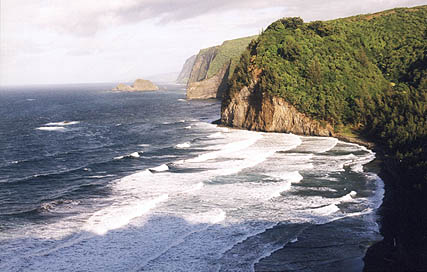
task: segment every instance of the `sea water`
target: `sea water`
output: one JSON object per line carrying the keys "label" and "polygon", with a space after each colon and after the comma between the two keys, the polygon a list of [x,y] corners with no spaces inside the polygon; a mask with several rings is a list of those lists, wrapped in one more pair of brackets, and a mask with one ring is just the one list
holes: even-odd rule
{"label": "sea water", "polygon": [[382,182],[376,174],[365,171],[363,166],[375,158],[375,153],[361,146],[342,142],[334,138],[306,137],[289,134],[256,132],[219,127],[210,123],[219,118],[220,104],[217,100],[186,101],[183,86],[166,84],[159,92],[112,92],[110,84],[21,87],[4,88],[0,90],[0,271],[282,271],[286,270],[341,271],[346,264],[348,270],[361,268],[345,260],[359,260],[370,243],[380,239],[375,214],[383,195]]}

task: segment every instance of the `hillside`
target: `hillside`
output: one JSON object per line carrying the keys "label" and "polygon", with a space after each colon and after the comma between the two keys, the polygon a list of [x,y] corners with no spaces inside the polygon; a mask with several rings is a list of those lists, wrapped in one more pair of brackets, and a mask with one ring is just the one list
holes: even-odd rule
{"label": "hillside", "polygon": [[[410,9],[395,9],[376,14],[364,15],[324,22],[318,21],[304,24],[300,18],[286,18],[272,23],[257,40],[252,42],[244,53],[230,81],[222,107],[222,122],[229,125],[257,130],[282,131],[301,133],[301,128],[281,129],[285,125],[271,123],[281,116],[273,107],[266,107],[272,96],[288,107],[293,107],[301,113],[326,127],[333,126],[333,133],[343,133],[354,130],[372,138],[380,144],[405,167],[410,167],[426,179],[426,157],[425,145],[427,141],[426,110],[427,99],[426,88],[427,84],[426,67],[427,32],[426,28],[427,8],[424,6]],[[235,120],[240,116],[246,116],[241,122]]]}
{"label": "hillside", "polygon": [[425,256],[427,252],[427,213],[424,208],[427,203],[427,33],[427,5],[411,8],[400,8],[377,13],[334,20],[305,23],[299,18],[285,18],[272,23],[243,53],[226,90],[222,104],[221,121],[223,125],[263,131],[288,132],[307,135],[332,135],[345,138],[363,137],[374,143],[384,162],[382,176],[386,178],[386,197],[382,211],[384,217],[382,221],[384,240],[368,251],[367,271],[378,269],[386,271],[421,271],[427,268]]}
{"label": "hillside", "polygon": [[232,74],[236,65],[238,62],[242,53],[251,41],[257,37],[253,36],[227,41],[226,41],[221,45],[200,50],[194,61],[188,81],[187,92],[187,99],[221,98],[222,94],[228,83],[228,79]]}

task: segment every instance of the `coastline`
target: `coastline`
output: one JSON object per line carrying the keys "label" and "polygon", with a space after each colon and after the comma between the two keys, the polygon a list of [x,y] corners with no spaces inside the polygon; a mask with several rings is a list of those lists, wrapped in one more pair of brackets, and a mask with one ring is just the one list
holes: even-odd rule
{"label": "coastline", "polygon": [[[427,225],[427,210],[421,211],[420,207],[427,206],[427,200],[423,194],[415,190],[411,190],[403,186],[406,177],[404,173],[399,173],[395,167],[393,161],[386,157],[384,150],[381,146],[358,135],[353,136],[349,136],[337,133],[333,137],[345,142],[361,145],[375,152],[376,157],[373,161],[365,165],[365,167],[379,176],[382,180],[384,184],[384,196],[381,205],[376,212],[380,233],[383,239],[371,245],[367,245],[364,257],[352,259],[350,268],[347,262],[343,262],[341,267],[346,267],[355,271],[364,271],[427,271],[427,229],[423,227]],[[221,124],[220,119],[211,123],[219,126],[228,127]]]}
{"label": "coastline", "polygon": [[384,196],[381,205],[377,211],[378,221],[383,239],[368,247],[363,260],[363,271],[427,271],[427,210],[419,208],[427,206],[427,201],[422,192],[404,187],[405,179],[410,178],[410,173],[400,173],[396,168],[392,159],[387,158],[383,148],[379,145],[367,140],[361,136],[347,136],[338,134],[333,137],[346,142],[362,145],[372,150],[376,153],[376,158],[365,166],[380,177],[384,184]]}
{"label": "coastline", "polygon": [[[331,137],[346,142],[361,145],[375,152],[375,159],[364,166],[370,171],[378,175],[382,180],[384,184],[384,196],[380,208],[376,211],[377,221],[380,229],[380,233],[383,239],[371,245],[366,245],[364,256],[352,258],[347,260],[343,260],[335,263],[333,268],[342,268],[348,271],[396,271],[389,268],[380,254],[386,250],[392,250],[387,242],[389,241],[388,234],[390,231],[389,226],[382,221],[389,220],[385,213],[381,212],[384,210],[390,210],[390,201],[388,201],[390,193],[389,176],[385,174],[384,152],[379,146],[359,135],[355,136],[349,136],[337,133]],[[280,263],[282,252],[286,251],[284,247],[273,254],[275,255],[274,262]],[[271,260],[266,262],[271,264],[268,266],[264,266],[260,262],[258,265],[258,269],[272,268]],[[230,127],[222,124],[220,119],[211,123],[221,127]],[[326,224],[328,226],[336,224],[340,224],[340,221]],[[273,232],[278,230],[281,226],[276,226],[271,231]],[[386,243],[387,247],[382,244]],[[345,239],[344,235],[342,238]]]}
{"label": "coastline", "polygon": [[393,165],[392,160],[383,158],[381,165],[381,171],[379,175],[384,182],[385,188],[385,192],[383,202],[379,210],[380,220],[380,233],[385,238],[369,248],[364,259],[365,264],[364,271],[427,271],[427,213],[426,209],[420,208],[426,206],[426,199],[422,192],[404,187],[402,186],[409,177],[402,173],[397,172]]}

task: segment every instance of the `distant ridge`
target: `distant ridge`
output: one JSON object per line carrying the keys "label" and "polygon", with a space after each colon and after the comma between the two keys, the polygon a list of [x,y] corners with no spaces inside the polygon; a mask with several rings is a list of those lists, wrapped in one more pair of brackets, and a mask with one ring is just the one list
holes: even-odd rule
{"label": "distant ridge", "polygon": [[[185,64],[178,79],[184,79],[180,82],[185,82],[186,77],[188,76],[187,83],[187,99],[198,99],[221,98],[224,91],[239,59],[242,53],[251,41],[258,36],[252,36],[226,41],[221,45],[203,49],[195,56],[188,59]],[[190,72],[188,73],[190,65],[191,64]]]}

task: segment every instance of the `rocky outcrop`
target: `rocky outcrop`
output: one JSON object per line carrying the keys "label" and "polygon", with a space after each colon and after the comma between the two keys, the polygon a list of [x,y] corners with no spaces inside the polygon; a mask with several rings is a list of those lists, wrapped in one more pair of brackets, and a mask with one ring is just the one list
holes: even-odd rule
{"label": "rocky outcrop", "polygon": [[228,80],[233,73],[235,65],[239,60],[241,55],[252,39],[256,38],[256,36],[252,36],[226,41],[222,45],[211,47],[206,49],[202,49],[196,57],[189,78],[187,85],[187,99],[193,99],[221,98],[223,93],[227,86]]}
{"label": "rocky outcrop", "polygon": [[215,57],[218,51],[219,46],[214,46],[216,47],[211,47],[206,49],[202,49],[196,57],[195,61],[193,66],[189,77],[188,84],[195,82],[201,81],[207,79],[207,74],[211,63]]}
{"label": "rocky outcrop", "polygon": [[223,100],[221,112],[221,124],[233,127],[259,131],[292,133],[302,135],[330,136],[334,135],[332,126],[326,123],[321,123],[308,117],[300,112],[283,98],[266,93],[261,93],[257,88],[256,84],[253,83],[249,86],[245,86],[238,92],[230,94]]}
{"label": "rocky outcrop", "polygon": [[132,86],[127,85],[122,83],[118,84],[118,86],[112,90],[116,91],[154,91],[159,90],[159,87],[155,85],[155,84],[148,80],[141,79],[137,79]]}
{"label": "rocky outcrop", "polygon": [[189,80],[191,72],[195,62],[197,55],[194,55],[186,60],[185,64],[184,64],[182,69],[176,80],[176,83],[181,84],[187,84]]}
{"label": "rocky outcrop", "polygon": [[212,77],[201,81],[193,82],[189,82],[187,86],[187,90],[186,95],[187,99],[203,99],[218,98],[218,99],[222,98],[224,92],[227,87],[228,81],[228,77],[230,65],[227,65],[222,68],[219,73]]}

